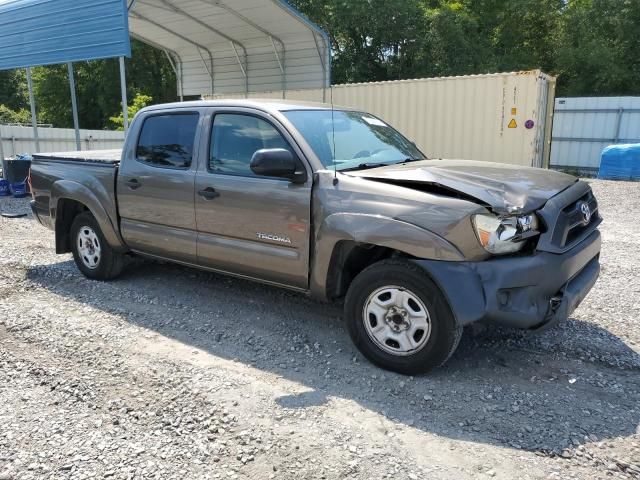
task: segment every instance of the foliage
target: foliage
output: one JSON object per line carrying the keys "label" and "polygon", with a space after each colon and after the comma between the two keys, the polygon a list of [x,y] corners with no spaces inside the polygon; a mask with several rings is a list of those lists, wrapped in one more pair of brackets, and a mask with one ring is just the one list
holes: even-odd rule
{"label": "foliage", "polygon": [[[102,129],[109,125],[109,118],[121,112],[121,101],[119,67],[117,58],[85,62],[73,63],[78,105],[79,121],[81,128]],[[150,96],[159,103],[176,100],[176,81],[174,73],[164,53],[136,40],[132,40],[132,59],[126,59],[127,95],[130,100],[139,94]],[[38,108],[38,121],[52,124],[58,127],[73,127],[67,65],[50,66],[33,68],[34,92]],[[26,107],[29,101],[25,98],[21,105]],[[0,101],[4,100],[0,94]]]}
{"label": "foliage", "polygon": [[[131,121],[137,112],[143,108],[151,104],[152,100],[152,97],[147,95],[137,93],[134,98],[132,104],[128,105],[127,109],[128,113],[128,120]],[[117,130],[124,130],[124,117],[121,111],[119,115],[110,117],[109,121],[111,123],[110,127],[114,128]]]}
{"label": "foliage", "polygon": [[558,95],[640,95],[640,34],[640,0],[335,0],[291,0],[294,5],[330,33],[333,53],[332,71],[334,83],[400,79],[433,76],[525,70],[539,68],[558,77]]}
{"label": "foliage", "polygon": [[[329,32],[332,52],[332,83],[358,82],[538,69],[558,76],[558,95],[640,95],[640,0],[290,0],[292,4]],[[84,128],[104,128],[121,109],[118,61],[112,59],[74,63],[79,109],[80,125]],[[176,100],[176,80],[173,70],[162,52],[133,39],[133,56],[126,62],[128,99],[149,95],[157,103]],[[38,107],[38,120],[62,127],[72,126],[67,70],[65,65],[34,68],[34,86]],[[13,111],[28,109],[24,70],[0,72],[0,102]]]}
{"label": "foliage", "polygon": [[640,90],[640,10],[640,0],[573,0],[567,7],[559,34],[557,58],[557,70],[563,83],[562,88],[563,92],[570,95],[638,95]]}
{"label": "foliage", "polygon": [[31,117],[30,112],[25,109],[14,110],[3,104],[0,104],[0,124],[14,123],[29,124],[31,123]]}
{"label": "foliage", "polygon": [[423,77],[461,75],[485,72],[491,70],[487,62],[491,55],[489,41],[480,34],[480,26],[472,11],[466,6],[460,3],[451,3],[432,8],[423,8],[422,15],[425,30],[423,38],[419,40],[420,46],[417,65],[420,67],[414,76]]}
{"label": "foliage", "polygon": [[0,104],[5,105],[12,110],[23,108],[28,105],[27,89],[26,82],[26,75],[24,70],[13,70],[11,71],[0,71]]}

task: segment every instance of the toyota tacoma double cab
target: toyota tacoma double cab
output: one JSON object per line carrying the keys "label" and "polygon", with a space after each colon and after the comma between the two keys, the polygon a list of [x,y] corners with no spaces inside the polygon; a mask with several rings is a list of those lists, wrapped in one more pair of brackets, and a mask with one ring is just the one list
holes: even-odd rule
{"label": "toyota tacoma double cab", "polygon": [[477,322],[495,322],[534,331],[566,319],[590,291],[599,274],[600,233],[598,205],[589,185],[569,175],[548,170],[474,161],[431,159],[384,121],[366,112],[303,102],[238,100],[185,102],[147,107],[136,114],[121,151],[91,151],[34,155],[30,177],[33,212],[41,224],[54,230],[57,254],[71,252],[80,271],[89,279],[110,280],[122,271],[127,255],[135,254],[250,279],[301,292],[319,300],[344,303],[344,317],[351,338],[363,355],[378,366],[405,374],[423,373],[444,363],[456,349],[464,326]]}

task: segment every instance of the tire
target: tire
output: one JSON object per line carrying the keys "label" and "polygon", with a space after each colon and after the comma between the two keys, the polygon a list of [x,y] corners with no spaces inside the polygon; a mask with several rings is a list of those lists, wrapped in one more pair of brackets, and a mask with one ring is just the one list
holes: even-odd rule
{"label": "tire", "polygon": [[75,263],[79,270],[88,278],[96,280],[109,280],[118,276],[122,271],[124,264],[124,256],[112,249],[106,241],[102,232],[97,222],[91,213],[83,212],[75,217],[71,226],[71,247]]}
{"label": "tire", "polygon": [[391,259],[378,262],[363,270],[353,281],[348,290],[345,302],[345,318],[350,336],[358,349],[368,360],[382,368],[406,375],[423,374],[445,363],[456,350],[462,334],[462,328],[458,326],[443,293],[423,269],[408,260]]}

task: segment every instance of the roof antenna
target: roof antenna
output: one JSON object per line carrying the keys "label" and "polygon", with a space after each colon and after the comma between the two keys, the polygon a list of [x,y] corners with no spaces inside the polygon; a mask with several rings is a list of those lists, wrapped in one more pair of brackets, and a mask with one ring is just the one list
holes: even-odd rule
{"label": "roof antenna", "polygon": [[334,112],[333,89],[333,85],[330,85],[330,91],[331,113],[332,139],[333,149],[332,153],[332,157],[334,169],[334,173],[333,184],[334,186],[338,184],[337,172],[336,157],[336,148],[335,135]]}

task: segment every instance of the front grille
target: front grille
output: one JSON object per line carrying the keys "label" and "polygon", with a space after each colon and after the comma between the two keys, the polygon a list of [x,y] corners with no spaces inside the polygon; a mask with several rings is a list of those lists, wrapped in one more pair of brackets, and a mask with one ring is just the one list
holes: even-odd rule
{"label": "front grille", "polygon": [[[574,186],[553,198],[538,212],[545,222],[546,230],[541,236],[537,246],[538,250],[561,253],[570,249],[592,233],[601,221],[598,209],[598,203],[589,186],[583,182],[577,182]],[[588,207],[591,214],[588,222],[585,222],[585,217],[581,208],[585,203]]]}
{"label": "front grille", "polygon": [[[594,222],[599,221],[598,204],[591,190],[577,201],[563,209],[561,214],[558,219],[558,222],[562,222],[561,227],[554,232],[554,243],[561,247],[572,244],[581,239],[587,231],[591,230],[591,226]],[[584,216],[580,208],[584,202],[589,206],[591,216],[588,223],[584,223]]]}
{"label": "front grille", "polygon": [[[585,195],[565,207],[560,211],[553,229],[552,243],[562,249],[575,243],[582,239],[586,233],[591,232],[593,223],[599,221],[598,206],[597,202],[592,192],[588,191]],[[585,223],[583,213],[580,207],[585,203],[588,205],[591,213],[591,216],[588,223]]]}

